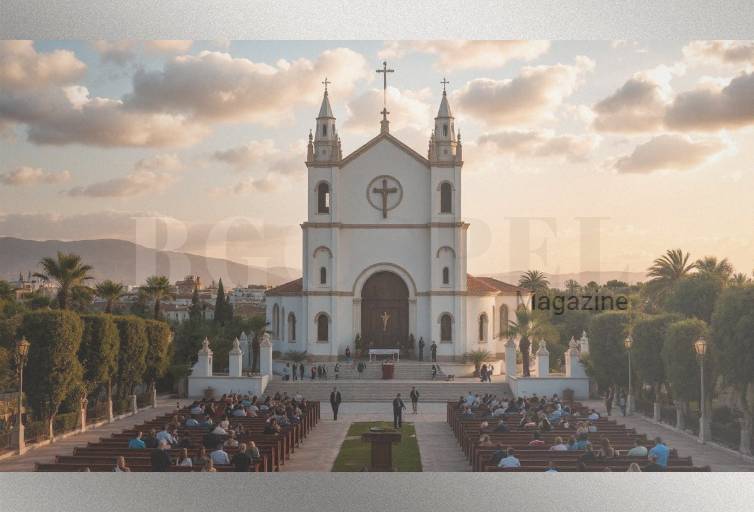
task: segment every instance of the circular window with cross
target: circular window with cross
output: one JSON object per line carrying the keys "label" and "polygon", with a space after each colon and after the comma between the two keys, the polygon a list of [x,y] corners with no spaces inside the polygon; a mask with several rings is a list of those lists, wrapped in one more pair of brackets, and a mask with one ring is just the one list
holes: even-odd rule
{"label": "circular window with cross", "polygon": [[367,190],[367,198],[370,205],[376,209],[381,211],[383,219],[387,217],[387,212],[398,206],[402,200],[403,192],[400,182],[392,176],[383,175],[375,178],[369,183]]}

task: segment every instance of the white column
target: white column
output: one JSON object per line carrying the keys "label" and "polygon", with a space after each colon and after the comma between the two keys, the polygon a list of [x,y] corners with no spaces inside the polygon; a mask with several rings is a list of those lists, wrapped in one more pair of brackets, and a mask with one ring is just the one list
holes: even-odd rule
{"label": "white column", "polygon": [[239,337],[240,347],[243,354],[242,359],[242,369],[250,369],[251,365],[251,350],[250,341],[248,335],[243,330]]}
{"label": "white column", "polygon": [[130,394],[132,414],[137,414],[138,410],[137,398],[136,394],[132,394],[131,396]]}
{"label": "white column", "polygon": [[229,377],[242,377],[242,363],[243,353],[240,348],[240,342],[238,338],[235,338],[233,342],[233,347],[229,353]]}
{"label": "white column", "polygon": [[549,374],[549,352],[546,347],[546,342],[544,339],[540,341],[539,348],[536,353],[536,372],[538,377],[547,377]]}
{"label": "white column", "polygon": [[579,343],[572,337],[569,343],[569,350],[567,350],[565,355],[566,359],[566,377],[573,378],[581,378],[586,377],[585,371],[580,359],[581,355],[579,348]]}
{"label": "white column", "polygon": [[202,348],[198,353],[198,358],[197,362],[192,369],[192,375],[202,377],[212,377],[213,374],[212,369],[212,359],[213,353],[209,346],[209,342],[208,338],[205,338],[202,344]]}
{"label": "white column", "polygon": [[271,345],[269,334],[265,333],[260,343],[260,374],[267,375],[272,379],[272,343]]}
{"label": "white column", "polygon": [[515,343],[511,337],[504,343],[505,351],[505,370],[507,378],[516,376],[517,371],[516,356],[516,347]]}
{"label": "white column", "polygon": [[156,408],[157,406],[157,399],[156,382],[154,386],[152,389],[152,394],[151,398],[152,408]]}

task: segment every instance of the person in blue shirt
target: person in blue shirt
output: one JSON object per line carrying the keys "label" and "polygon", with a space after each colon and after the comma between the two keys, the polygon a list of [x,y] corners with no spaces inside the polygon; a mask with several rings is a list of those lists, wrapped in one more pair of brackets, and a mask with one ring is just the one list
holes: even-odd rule
{"label": "person in blue shirt", "polygon": [[142,433],[143,432],[139,431],[136,437],[128,441],[128,448],[133,449],[142,449],[146,448],[146,444],[145,443],[142,439]]}
{"label": "person in blue shirt", "polygon": [[649,456],[655,456],[657,464],[666,468],[667,468],[668,464],[669,452],[670,452],[669,448],[665,445],[660,437],[655,438],[655,445],[649,452]]}
{"label": "person in blue shirt", "polygon": [[574,444],[574,446],[573,450],[583,450],[587,447],[586,446],[591,444],[588,439],[586,434],[580,434]]}

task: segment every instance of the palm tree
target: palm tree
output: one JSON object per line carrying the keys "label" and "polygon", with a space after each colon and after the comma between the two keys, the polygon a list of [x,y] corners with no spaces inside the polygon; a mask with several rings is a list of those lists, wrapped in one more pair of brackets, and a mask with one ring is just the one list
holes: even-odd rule
{"label": "palm tree", "polygon": [[57,258],[45,257],[40,262],[43,272],[34,274],[34,276],[39,278],[46,282],[55,281],[60,288],[57,297],[60,309],[67,309],[69,301],[69,297],[73,288],[80,286],[87,280],[92,279],[89,273],[92,269],[91,265],[82,264],[80,255],[57,252]]}
{"label": "palm tree", "polygon": [[544,273],[537,270],[529,270],[520,276],[519,281],[519,286],[526,288],[535,293],[538,293],[546,291],[550,284]]}
{"label": "palm tree", "polygon": [[529,363],[530,365],[530,353],[531,343],[533,339],[541,335],[543,328],[543,324],[538,315],[531,311],[522,307],[516,311],[516,321],[512,321],[509,330],[509,334],[514,337],[519,337],[519,350],[522,356],[523,375],[527,377],[530,376]]}
{"label": "palm tree", "polygon": [[730,278],[734,271],[732,264],[725,257],[719,262],[715,256],[705,256],[694,263],[699,274],[705,276],[718,280],[723,283],[727,282]]}
{"label": "palm tree", "polygon": [[748,285],[746,284],[751,284],[752,280],[744,273],[736,273],[730,277],[729,284],[736,287],[743,286]]}
{"label": "palm tree", "polygon": [[161,300],[170,296],[170,284],[169,279],[165,276],[159,276],[155,275],[147,278],[146,285],[142,288],[147,297],[154,301],[154,319],[157,320],[160,316],[160,308]]}
{"label": "palm tree", "polygon": [[668,250],[662,257],[655,259],[652,266],[648,268],[647,276],[651,278],[648,285],[652,293],[659,299],[668,293],[668,292],[677,281],[686,276],[696,267],[696,263],[689,263],[690,253],[684,253],[681,249]]}
{"label": "palm tree", "polygon": [[113,306],[125,293],[125,286],[121,283],[117,283],[108,279],[96,285],[95,289],[96,291],[96,295],[106,301],[105,313],[111,314]]}

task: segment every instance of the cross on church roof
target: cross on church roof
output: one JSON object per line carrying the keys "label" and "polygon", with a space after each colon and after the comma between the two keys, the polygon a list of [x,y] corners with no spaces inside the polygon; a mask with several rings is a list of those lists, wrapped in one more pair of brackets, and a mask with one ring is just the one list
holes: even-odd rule
{"label": "cross on church roof", "polygon": [[387,73],[393,73],[396,71],[393,69],[388,69],[386,61],[383,61],[383,69],[377,69],[376,72],[383,74],[383,106],[386,110],[386,99],[387,77]]}
{"label": "cross on church roof", "polygon": [[327,79],[327,76],[323,82],[321,82],[325,87],[325,92],[327,92],[328,84],[329,84],[333,83]]}
{"label": "cross on church roof", "polygon": [[443,85],[443,91],[445,94],[446,90],[446,85],[450,83],[444,76],[443,79],[440,83]]}

